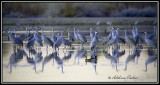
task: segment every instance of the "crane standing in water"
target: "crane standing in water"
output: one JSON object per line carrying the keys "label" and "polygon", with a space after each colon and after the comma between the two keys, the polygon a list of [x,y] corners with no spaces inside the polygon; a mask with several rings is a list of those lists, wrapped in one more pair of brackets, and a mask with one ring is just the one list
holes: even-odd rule
{"label": "crane standing in water", "polygon": [[98,43],[99,42],[98,38],[96,34],[98,33],[96,31],[94,37],[92,40],[90,44],[90,48],[91,50],[95,48],[95,47]]}
{"label": "crane standing in water", "polygon": [[39,48],[43,46],[42,39],[42,38],[36,34],[38,33],[36,31],[35,38],[35,42],[37,46],[39,46],[38,50],[39,49],[41,49]]}
{"label": "crane standing in water", "polygon": [[59,48],[63,41],[63,32],[65,31],[61,31],[61,36],[59,37],[58,38],[56,42],[55,43],[55,51],[56,49],[57,47],[59,51]]}
{"label": "crane standing in water", "polygon": [[13,45],[13,49],[15,53],[16,51],[16,45],[21,46],[19,47],[23,46],[23,44],[22,40],[16,37],[14,37],[13,32],[12,33],[10,28],[10,35],[6,30],[6,32],[9,37],[9,38]]}
{"label": "crane standing in water", "polygon": [[43,27],[42,29],[42,38],[43,42],[47,45],[46,51],[47,49],[47,56],[48,54],[48,46],[52,46],[52,49],[54,44],[53,42],[52,42],[50,38],[46,37],[43,32]]}
{"label": "crane standing in water", "polygon": [[147,32],[145,32],[145,41],[149,47],[154,47],[156,50],[157,46],[157,43],[155,41],[148,38],[147,37]]}
{"label": "crane standing in water", "polygon": [[125,38],[129,46],[129,55],[130,53],[130,49],[131,45],[136,46],[136,42],[131,38],[129,37],[127,32],[125,28],[124,31],[125,29]]}
{"label": "crane standing in water", "polygon": [[84,43],[87,42],[87,39],[85,35],[79,33],[79,28],[78,30],[77,28],[78,32],[77,34],[79,39],[82,43],[82,47]]}
{"label": "crane standing in water", "polygon": [[74,37],[69,31],[69,27],[67,28],[68,30],[68,39],[72,41],[74,41]]}
{"label": "crane standing in water", "polygon": [[94,37],[94,33],[92,32],[92,28],[90,28],[90,32],[91,42]]}
{"label": "crane standing in water", "polygon": [[54,44],[57,40],[57,36],[56,38],[53,27],[52,29],[52,40]]}
{"label": "crane standing in water", "polygon": [[[147,60],[145,62],[146,70],[145,70],[147,73],[147,65],[151,63],[156,61],[157,59],[157,55],[152,51],[148,49],[148,56],[149,56]],[[155,67],[155,62],[154,65]]]}

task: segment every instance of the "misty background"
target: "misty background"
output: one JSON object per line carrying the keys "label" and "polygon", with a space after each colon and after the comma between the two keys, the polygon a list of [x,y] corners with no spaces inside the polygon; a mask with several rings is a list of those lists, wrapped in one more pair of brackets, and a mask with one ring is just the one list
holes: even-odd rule
{"label": "misty background", "polygon": [[73,3],[54,3],[50,2],[46,3],[39,2],[22,2],[24,3],[18,2],[5,2],[3,3],[2,4],[2,16],[5,17],[16,17],[14,18],[21,17],[60,17],[156,17],[157,15],[157,3],[155,2],[110,2],[92,3],[87,2],[85,3],[80,2],[82,3],[77,2]]}

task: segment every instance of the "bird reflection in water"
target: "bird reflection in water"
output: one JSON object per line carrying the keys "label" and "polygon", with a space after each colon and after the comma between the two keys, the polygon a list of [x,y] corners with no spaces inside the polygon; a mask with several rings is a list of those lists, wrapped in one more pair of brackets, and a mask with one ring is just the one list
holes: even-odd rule
{"label": "bird reflection in water", "polygon": [[97,65],[97,62],[98,58],[97,60],[98,52],[98,48],[93,48],[95,49],[91,50],[90,57],[88,60],[86,57],[85,61],[87,65],[87,62],[90,62],[94,68],[95,73],[97,73],[96,69]]}
{"label": "bird reflection in water", "polygon": [[118,71],[117,68],[117,62],[116,58],[112,56],[107,52],[104,50],[103,49],[103,54],[106,58],[110,60],[111,62],[112,67],[115,66],[116,66],[116,71]]}
{"label": "bird reflection in water", "polygon": [[79,59],[81,58],[85,58],[87,56],[87,52],[84,48],[83,46],[80,50],[79,48],[78,51],[77,51],[75,56],[74,57],[74,65],[76,62],[77,57],[78,59],[78,65],[79,63]]}
{"label": "bird reflection in water", "polygon": [[124,69],[126,72],[127,68],[127,64],[131,61],[135,62],[136,55],[137,57],[137,61],[138,63],[138,59],[140,55],[141,49],[143,49],[143,46],[141,45],[139,45],[135,47],[132,54],[130,56],[129,54],[125,62],[125,69]]}
{"label": "bird reflection in water", "polygon": [[53,60],[53,65],[54,63],[54,59],[57,55],[57,52],[52,53],[54,52],[51,53],[51,54],[45,56],[45,57],[42,62],[42,73],[44,70],[44,65],[50,61],[52,58]]}
{"label": "bird reflection in water", "polygon": [[43,59],[42,52],[36,52],[35,49],[30,49],[30,53],[34,55],[34,59],[33,57],[31,58],[32,57],[27,57],[27,62],[32,65],[34,66],[35,71],[36,73],[36,64],[41,62]]}
{"label": "bird reflection in water", "polygon": [[10,57],[8,65],[6,67],[10,66],[10,74],[12,71],[12,66],[16,67],[17,65],[16,64],[22,60],[24,55],[25,56],[28,58],[28,56],[24,50],[22,49],[17,49],[17,52],[12,53]]}
{"label": "bird reflection in water", "polygon": [[148,58],[145,62],[146,70],[145,70],[147,73],[147,65],[153,62],[154,62],[154,68],[156,63],[157,58],[157,54],[155,54],[152,50],[148,49]]}

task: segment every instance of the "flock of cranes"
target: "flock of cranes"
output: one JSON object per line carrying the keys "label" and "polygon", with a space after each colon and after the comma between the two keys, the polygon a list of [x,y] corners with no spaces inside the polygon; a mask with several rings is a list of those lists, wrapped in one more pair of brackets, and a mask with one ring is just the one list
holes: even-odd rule
{"label": "flock of cranes", "polygon": [[[41,28],[41,33],[38,32],[39,27],[38,26],[34,32],[34,28],[28,29],[27,27],[25,33],[18,36],[15,29],[10,29],[6,31],[7,35],[8,35],[9,39],[13,45],[13,48],[14,52],[10,57],[9,63],[6,67],[10,66],[10,72],[12,72],[12,66],[16,66],[16,63],[21,60],[25,55],[27,60],[27,61],[34,66],[35,71],[36,73],[36,64],[41,62],[42,60],[42,73],[44,70],[44,65],[53,58],[53,66],[54,64],[54,60],[56,60],[58,65],[62,68],[62,74],[63,72],[63,61],[68,60],[70,59],[73,53],[74,48],[72,45],[73,42],[78,41],[78,45],[80,42],[82,46],[78,47],[78,51],[75,55],[74,63],[75,63],[77,58],[78,58],[78,64],[79,62],[79,58],[83,58],[87,56],[87,52],[83,45],[87,42],[87,38],[86,35],[80,33],[80,30],[73,27],[74,31],[73,34],[69,32],[69,27],[67,27],[68,33],[68,37],[67,39],[63,38],[63,36],[64,30],[61,31],[61,35],[60,36],[58,32],[56,37],[56,33],[54,33],[54,28],[52,28],[52,37],[50,38],[45,35],[43,31],[43,28]],[[102,44],[105,48],[102,52],[105,57],[111,61],[111,65],[116,67],[116,72],[117,70],[118,72],[117,67],[119,64],[119,58],[125,54],[125,50],[121,51],[120,52],[120,48],[122,44],[126,44],[129,46],[129,54],[127,57],[125,64],[125,71],[127,68],[127,64],[131,61],[135,61],[136,56],[137,58],[136,64],[137,63],[138,65],[138,58],[140,57],[141,49],[143,49],[142,43],[145,41],[148,46],[149,46],[148,53],[149,58],[148,58],[145,63],[146,69],[147,72],[147,66],[149,63],[156,62],[157,58],[157,56],[151,48],[155,49],[157,48],[157,44],[155,40],[155,38],[157,34],[157,30],[155,26],[154,25],[154,30],[152,34],[148,36],[146,31],[145,36],[144,40],[139,32],[138,34],[138,29],[136,26],[132,26],[132,28],[131,32],[133,35],[133,37],[131,37],[126,29],[123,29],[117,28],[112,27],[110,33],[103,39],[102,40]],[[92,26],[90,29],[90,40],[91,40],[90,44],[90,48],[91,52],[90,55],[90,59],[85,58],[86,63],[89,62],[94,62],[95,71],[96,73],[96,67],[97,59],[97,55],[99,51],[98,48],[98,44],[101,44],[97,35],[98,32],[93,32]],[[68,47],[71,48],[71,51],[68,51],[68,55],[63,57],[63,59],[60,58],[58,53],[60,45],[64,45],[64,49],[62,50],[66,49],[66,46],[70,46]],[[47,55],[43,58],[41,50],[45,43]],[[28,41],[26,45],[25,45],[27,49],[29,52],[29,57],[27,54],[22,48],[24,45],[24,41]],[[48,54],[48,47],[52,47],[55,52],[53,52],[50,54]],[[119,35],[119,30],[124,30],[124,37]],[[112,55],[109,53],[108,48],[109,50],[111,46],[112,48]],[[30,54],[33,54],[35,56],[34,59],[30,57]],[[34,47],[38,47],[38,51],[35,50]],[[132,51],[130,51],[130,50],[133,46],[134,47]],[[30,31],[31,29],[33,32],[32,34]]]}

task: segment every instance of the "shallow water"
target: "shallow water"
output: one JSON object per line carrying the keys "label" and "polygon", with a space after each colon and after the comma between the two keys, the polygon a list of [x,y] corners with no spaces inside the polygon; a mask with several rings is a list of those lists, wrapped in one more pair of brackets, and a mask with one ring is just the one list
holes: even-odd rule
{"label": "shallow water", "polygon": [[[96,73],[94,69],[94,64],[88,62],[86,65],[85,58],[83,58],[79,60],[79,64],[76,62],[74,65],[74,57],[78,48],[75,45],[75,49],[73,54],[69,60],[63,62],[63,67],[64,73],[61,72],[61,68],[58,69],[58,65],[55,61],[55,63],[53,67],[53,62],[52,60],[45,64],[43,73],[42,70],[42,62],[41,62],[37,64],[36,65],[37,72],[35,72],[33,66],[28,66],[30,67],[25,66],[21,66],[13,67],[12,72],[13,73],[9,73],[10,69],[3,66],[3,82],[110,82],[114,81],[123,82],[156,82],[157,80],[157,64],[156,64],[155,68],[153,63],[152,63],[148,65],[148,70],[149,71],[145,72],[145,61],[146,61],[148,57],[147,50],[147,46],[144,45],[144,48],[141,53],[137,64],[134,62],[129,62],[126,71],[124,71],[125,65],[124,66],[129,51],[127,46],[120,46],[122,47],[121,51],[125,49],[126,53],[119,59],[118,71],[117,72],[114,66],[113,69],[110,62],[111,61],[104,57],[102,53],[102,49],[99,50],[98,59],[96,66]],[[3,52],[6,54],[3,54],[3,65],[7,64],[9,62],[9,58],[12,53],[13,53],[12,46],[11,44],[3,44],[5,48],[4,47]],[[16,64],[18,65],[29,65],[24,55],[24,57],[21,61]],[[115,79],[119,77],[115,77],[115,76],[124,77],[131,76],[137,78],[135,79]],[[41,48],[43,59],[46,55],[46,45]],[[63,46],[60,47],[59,55],[61,59],[63,58],[64,54],[63,50]],[[52,53],[54,51],[51,47],[47,48],[49,49],[48,54]],[[87,53],[88,55],[87,57],[89,60],[90,56],[90,52],[88,49]],[[24,46],[23,48],[28,55],[28,52]],[[84,48],[87,49],[88,47]],[[32,57],[34,58],[33,54]]]}
{"label": "shallow water", "polygon": [[[158,74],[158,62],[157,60],[154,68],[154,63],[148,64],[148,69],[146,73],[145,69],[146,70],[145,66],[145,62],[148,58],[148,52],[147,54],[148,47],[145,42],[141,45],[143,45],[143,49],[141,51],[140,56],[138,60],[138,64],[136,64],[136,60],[135,58],[135,62],[131,61],[128,63],[126,72],[125,70],[124,72],[125,66],[125,62],[129,54],[129,50],[133,50],[134,48],[129,49],[127,45],[121,45],[120,47],[120,51],[121,51],[125,50],[125,54],[119,58],[119,64],[117,67],[118,71],[117,72],[115,66],[111,67],[111,61],[104,56],[102,52],[105,49],[105,45],[104,47],[101,42],[106,35],[109,35],[104,33],[104,30],[100,29],[100,30],[96,29],[95,30],[93,26],[93,31],[99,30],[99,34],[98,35],[100,42],[98,45],[99,50],[98,51],[97,60],[98,58],[97,63],[85,62],[85,58],[89,59],[90,57],[90,52],[89,45],[90,43],[89,30],[87,30],[88,27],[79,26],[80,30],[81,33],[87,35],[87,38],[88,42],[83,45],[84,49],[87,50],[87,57],[83,58],[79,59],[79,65],[78,63],[78,59],[77,59],[75,64],[74,62],[75,56],[78,49],[82,46],[76,41],[72,43],[72,47],[74,47],[74,49],[67,47],[67,49],[63,50],[64,46],[60,46],[60,50],[58,51],[60,59],[61,59],[65,56],[63,55],[68,55],[68,51],[72,51],[73,50],[73,54],[72,54],[70,59],[66,60],[63,61],[63,74],[62,71],[62,67],[58,68],[58,65],[55,59],[54,62],[54,66],[52,58],[49,62],[46,63],[44,67],[44,71],[42,73],[42,62],[43,60],[39,63],[36,64],[36,73],[33,66],[34,65],[29,64],[25,56],[23,56],[23,59],[18,62],[16,67],[12,66],[12,71],[10,74],[10,68],[8,68],[4,67],[8,64],[10,57],[13,52],[13,46],[10,41],[9,42],[5,33],[3,33],[3,34],[2,40],[3,38],[2,45],[2,63],[3,65],[2,70],[2,74],[3,82],[157,82]],[[42,50],[37,50],[36,46],[33,48],[37,51],[35,52],[42,51],[42,55],[43,59],[45,58],[47,54],[46,50],[46,46],[44,43],[44,46],[40,49]],[[51,34],[50,27],[46,27],[45,31],[44,31],[46,36],[51,37]],[[27,54],[29,56],[29,51],[26,49],[25,44],[26,46],[26,41],[24,41],[24,47],[22,48]],[[48,55],[55,51],[53,48],[49,47],[48,50]],[[65,26],[57,26],[63,28],[61,29],[56,29],[55,31],[56,33],[61,31]],[[107,52],[111,54],[112,56],[112,47],[110,47],[110,48]],[[17,29],[17,33],[23,33],[26,31],[22,30],[22,31]],[[31,59],[36,57],[34,55],[30,55]],[[67,36],[67,31],[64,35],[64,38],[68,37]],[[157,52],[157,48],[153,51],[158,55]],[[149,28],[148,32],[152,32],[151,28],[150,30]],[[120,32],[121,36],[123,36],[123,32]],[[3,30],[8,27],[4,26]],[[73,32],[71,29],[71,33],[73,34]],[[143,29],[139,31],[143,32]],[[147,27],[145,24],[144,28]],[[95,65],[96,67],[96,73],[95,70]],[[129,26],[125,26],[123,27],[127,27]]]}

